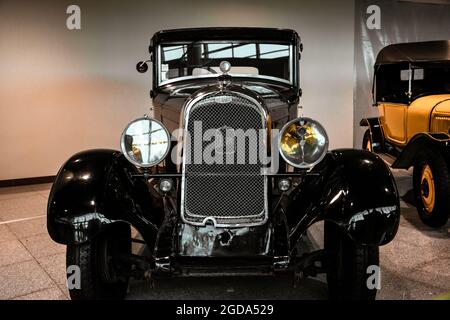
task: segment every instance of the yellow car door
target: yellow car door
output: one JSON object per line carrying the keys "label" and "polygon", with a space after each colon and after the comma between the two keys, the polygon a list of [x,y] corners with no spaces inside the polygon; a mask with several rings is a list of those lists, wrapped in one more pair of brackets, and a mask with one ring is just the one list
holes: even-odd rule
{"label": "yellow car door", "polygon": [[397,145],[405,145],[407,141],[406,128],[406,124],[408,108],[408,104],[397,103],[383,102],[378,105],[379,110],[380,118],[385,138],[391,142]]}

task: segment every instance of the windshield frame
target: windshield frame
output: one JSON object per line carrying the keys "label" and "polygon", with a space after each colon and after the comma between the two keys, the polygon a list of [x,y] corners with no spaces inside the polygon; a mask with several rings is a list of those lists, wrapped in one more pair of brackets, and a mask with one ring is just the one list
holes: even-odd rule
{"label": "windshield frame", "polygon": [[242,43],[255,44],[283,44],[289,46],[289,58],[290,78],[289,80],[272,76],[249,74],[236,74],[230,73],[231,77],[242,78],[252,78],[265,80],[269,80],[282,83],[286,85],[293,86],[297,85],[298,74],[296,59],[297,54],[296,50],[296,45],[292,42],[272,40],[202,40],[198,41],[172,41],[159,43],[156,48],[156,59],[154,59],[155,77],[155,83],[157,87],[181,81],[197,79],[212,79],[217,78],[221,75],[220,73],[214,74],[196,75],[184,76],[162,81],[160,81],[161,75],[162,52],[161,47],[163,45],[189,45],[193,43],[199,43],[206,44],[210,43],[215,44],[229,44],[230,42],[237,41]]}

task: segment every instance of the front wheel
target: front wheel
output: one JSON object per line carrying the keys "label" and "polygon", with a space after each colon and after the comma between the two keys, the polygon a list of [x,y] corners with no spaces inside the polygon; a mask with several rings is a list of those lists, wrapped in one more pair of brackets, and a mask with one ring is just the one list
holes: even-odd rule
{"label": "front wheel", "polygon": [[367,281],[372,274],[371,266],[379,271],[379,246],[363,246],[356,243],[335,224],[331,222],[325,221],[324,237],[325,253],[325,263],[327,270],[327,278],[329,297],[334,300],[374,300],[376,296],[378,286],[373,286],[373,282]]}
{"label": "front wheel", "polygon": [[[117,258],[124,255],[131,255],[131,232],[130,227],[121,225],[102,232],[102,233],[86,243],[67,246],[66,258],[67,270],[73,270],[74,267],[78,267],[79,274],[68,274],[68,287],[70,296],[72,300],[122,299],[124,298],[128,287],[130,265],[122,262]],[[79,279],[73,279],[74,275],[79,277]]]}
{"label": "front wheel", "polygon": [[431,149],[426,149],[420,153],[414,167],[413,178],[414,191],[416,204],[420,219],[427,225],[435,228],[440,227],[446,224],[448,220],[450,212],[450,179],[449,170],[446,162],[441,153],[435,151]]}

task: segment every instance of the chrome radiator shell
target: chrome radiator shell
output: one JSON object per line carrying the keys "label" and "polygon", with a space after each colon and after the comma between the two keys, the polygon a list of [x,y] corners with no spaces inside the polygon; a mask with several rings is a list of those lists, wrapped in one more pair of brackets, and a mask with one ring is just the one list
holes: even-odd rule
{"label": "chrome radiator shell", "polygon": [[[194,121],[202,121],[202,136],[205,129],[213,129],[219,130],[223,127],[246,130],[250,129],[263,130],[264,142],[258,134],[258,151],[263,146],[267,147],[267,113],[261,102],[247,94],[234,90],[224,90],[212,89],[198,94],[187,102],[182,113],[183,133],[184,137],[190,134],[191,140],[183,139],[183,145],[180,213],[183,221],[188,224],[199,226],[203,226],[209,223],[213,224],[217,227],[246,227],[262,225],[268,221],[268,178],[263,173],[263,165],[259,158],[256,164],[197,164],[185,161],[194,159],[192,154],[194,141],[193,125]],[[246,151],[246,159],[251,157]],[[204,149],[204,142],[202,141],[202,153]]]}

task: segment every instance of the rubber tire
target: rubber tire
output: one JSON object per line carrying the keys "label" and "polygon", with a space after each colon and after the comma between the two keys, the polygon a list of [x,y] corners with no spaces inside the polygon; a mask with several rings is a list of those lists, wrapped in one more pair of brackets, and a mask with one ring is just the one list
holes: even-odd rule
{"label": "rubber tire", "polygon": [[[416,207],[420,218],[424,224],[434,228],[438,228],[447,224],[450,212],[450,176],[448,166],[442,154],[436,150],[428,148],[423,150],[419,153],[415,162],[413,174],[413,183]],[[435,205],[431,214],[428,214],[422,203],[420,186],[421,182],[422,169],[427,163],[430,167],[433,175],[436,193]]]}
{"label": "rubber tire", "polygon": [[367,279],[371,275],[367,273],[367,268],[372,265],[379,266],[379,246],[363,246],[358,244],[351,240],[347,234],[343,233],[337,225],[331,222],[325,221],[324,232],[325,265],[327,269],[327,278],[329,298],[332,300],[375,300],[377,289],[368,289],[367,284]]}
{"label": "rubber tire", "polygon": [[[364,134],[363,139],[362,145],[362,149],[368,151],[373,152],[373,146],[369,129],[367,129]],[[371,148],[371,150],[367,149],[367,143],[370,142]]]}
{"label": "rubber tire", "polygon": [[[77,265],[80,269],[80,278],[81,289],[69,289],[69,294],[72,300],[107,300],[111,299],[116,300],[124,298],[128,288],[129,276],[120,277],[114,281],[108,282],[104,280],[105,265],[112,265],[101,260],[103,250],[105,250],[105,244],[114,248],[114,252],[119,252],[123,254],[131,254],[131,231],[130,227],[121,225],[120,228],[113,228],[103,232],[90,241],[79,245],[71,245],[67,246],[66,257],[66,266]],[[131,266],[125,266],[126,269]]]}

